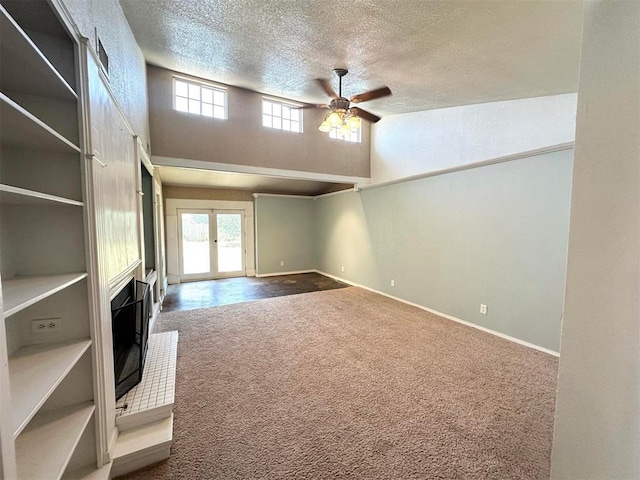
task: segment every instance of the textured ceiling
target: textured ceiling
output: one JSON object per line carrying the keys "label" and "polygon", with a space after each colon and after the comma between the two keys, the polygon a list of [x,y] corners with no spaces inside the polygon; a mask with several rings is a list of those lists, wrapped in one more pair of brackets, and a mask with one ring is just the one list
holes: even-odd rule
{"label": "textured ceiling", "polygon": [[362,107],[381,115],[578,91],[577,85],[582,19],[582,2],[569,0],[477,0],[471,1],[378,0],[119,0],[148,63],[264,93],[306,102],[325,103],[327,99],[311,80],[319,77],[330,78],[334,67],[347,67],[350,72],[345,80],[343,93],[347,96],[385,85],[390,87],[395,96],[366,103]]}
{"label": "textured ceiling", "polygon": [[159,166],[159,170],[163,185],[192,187],[241,190],[253,193],[270,193],[304,195],[314,196],[346,189],[354,189],[354,184],[342,184],[307,180],[289,179],[259,175],[239,173],[232,173],[173,167]]}

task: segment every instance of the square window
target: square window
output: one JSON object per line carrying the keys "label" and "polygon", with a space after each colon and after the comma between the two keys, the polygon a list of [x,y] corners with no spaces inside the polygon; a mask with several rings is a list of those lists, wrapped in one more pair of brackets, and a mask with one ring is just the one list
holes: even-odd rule
{"label": "square window", "polygon": [[338,127],[334,127],[329,133],[330,138],[335,139],[356,143],[361,143],[361,128],[353,129],[345,134],[344,136],[339,134]]}
{"label": "square window", "polygon": [[177,96],[186,97],[188,97],[188,84],[184,82],[179,81],[175,81],[175,92]]}
{"label": "square window", "polygon": [[208,103],[213,104],[213,90],[206,88],[202,88],[202,101]]}
{"label": "square window", "polygon": [[262,125],[266,127],[301,133],[302,131],[302,118],[299,107],[275,101],[263,99],[262,104],[262,108],[263,116]]}
{"label": "square window", "polygon": [[225,112],[225,108],[222,106],[214,105],[213,110],[214,108],[214,117],[217,118],[222,119],[226,119]]}
{"label": "square window", "polygon": [[203,116],[212,117],[214,116],[213,111],[213,105],[205,103],[203,103],[202,106],[202,114]]}
{"label": "square window", "polygon": [[176,110],[184,112],[188,112],[188,101],[186,98],[180,97],[176,97],[176,101],[175,106]]}
{"label": "square window", "polygon": [[174,109],[178,111],[215,118],[226,119],[226,90],[209,85],[176,78],[174,78]]}
{"label": "square window", "polygon": [[225,103],[226,96],[226,92],[221,91],[217,90],[214,90],[214,99],[213,103],[216,105],[224,107]]}
{"label": "square window", "polygon": [[189,84],[189,98],[192,99],[196,100],[200,100],[200,86],[191,84]]}

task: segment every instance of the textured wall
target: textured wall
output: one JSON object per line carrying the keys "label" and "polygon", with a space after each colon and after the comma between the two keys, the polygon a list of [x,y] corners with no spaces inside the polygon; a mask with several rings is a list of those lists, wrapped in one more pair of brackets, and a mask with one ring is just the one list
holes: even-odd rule
{"label": "textured wall", "polygon": [[[555,351],[559,350],[565,274],[572,170],[572,149],[534,157],[352,193],[341,194],[316,199],[317,268],[322,271]],[[489,305],[488,315],[481,315],[478,310],[481,303]]]}
{"label": "textured wall", "polygon": [[[256,232],[256,273],[260,275],[284,272],[290,272],[315,269],[315,243],[314,234],[315,212],[315,203],[312,197],[302,197],[298,198],[260,195],[255,202]],[[285,265],[280,265],[281,260]]]}
{"label": "textured wall", "polygon": [[563,326],[552,465],[552,479],[640,479],[640,214],[640,2],[586,2],[580,78],[567,279],[565,314]]}
{"label": "textured wall", "polygon": [[351,176],[369,177],[369,128],[367,122],[363,122],[362,143],[358,144],[330,139],[326,133],[318,132],[318,127],[327,111],[322,109],[304,109],[304,133],[300,134],[266,128],[261,125],[261,94],[228,86],[228,120],[213,119],[175,111],[173,107],[172,91],[172,80],[174,72],[148,65],[148,72],[151,134],[154,140],[153,155],[158,156],[248,166]]}
{"label": "textured wall", "polygon": [[134,133],[140,137],[145,148],[150,141],[147,94],[146,65],[142,54],[121,8],[117,0],[62,0],[72,16],[82,35],[88,38],[92,46],[96,48],[96,30],[109,57],[109,74],[110,86],[133,129]]}
{"label": "textured wall", "polygon": [[575,133],[576,94],[560,95],[456,107],[390,116],[372,127],[371,160],[371,172],[372,184],[452,167],[469,164],[567,142],[573,142]]}

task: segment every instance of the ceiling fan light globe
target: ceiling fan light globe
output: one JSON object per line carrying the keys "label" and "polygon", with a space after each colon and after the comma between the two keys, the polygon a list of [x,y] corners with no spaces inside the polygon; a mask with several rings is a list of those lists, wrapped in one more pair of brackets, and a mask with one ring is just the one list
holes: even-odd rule
{"label": "ceiling fan light globe", "polygon": [[343,137],[349,134],[351,130],[350,129],[347,124],[343,124],[338,130],[338,134]]}
{"label": "ceiling fan light globe", "polygon": [[324,133],[328,133],[331,131],[332,127],[328,122],[327,120],[326,120],[322,122],[322,123],[319,127],[319,131],[323,132]]}
{"label": "ceiling fan light globe", "polygon": [[327,118],[327,120],[331,126],[336,127],[334,126],[338,126],[342,123],[342,119],[340,115],[336,112],[331,112]]}
{"label": "ceiling fan light globe", "polygon": [[360,128],[361,124],[361,121],[359,117],[355,116],[351,116],[348,121],[348,124],[349,128],[354,129]]}

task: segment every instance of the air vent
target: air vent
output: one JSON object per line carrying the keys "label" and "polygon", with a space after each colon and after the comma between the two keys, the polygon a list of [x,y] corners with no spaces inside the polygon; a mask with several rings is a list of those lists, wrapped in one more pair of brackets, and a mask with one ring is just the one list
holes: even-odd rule
{"label": "air vent", "polygon": [[104,71],[108,78],[109,70],[109,58],[107,53],[99,37],[97,39],[98,57]]}

